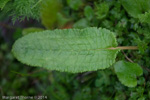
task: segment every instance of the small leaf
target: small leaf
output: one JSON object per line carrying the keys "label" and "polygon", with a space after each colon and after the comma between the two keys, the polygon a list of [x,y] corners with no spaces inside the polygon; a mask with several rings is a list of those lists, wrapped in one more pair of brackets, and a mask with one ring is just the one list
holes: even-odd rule
{"label": "small leaf", "polygon": [[82,0],[67,0],[67,2],[71,9],[72,8],[74,10],[78,10],[82,5],[83,4]]}
{"label": "small leaf", "polygon": [[91,20],[93,18],[94,14],[94,12],[91,6],[86,6],[84,9],[84,14],[88,20]]}
{"label": "small leaf", "polygon": [[64,14],[58,13],[57,14],[57,22],[58,26],[62,28],[64,25],[70,21],[71,21],[71,18],[67,18],[64,16],[62,15]]}
{"label": "small leaf", "polygon": [[79,20],[72,26],[75,28],[82,28],[80,29],[84,28],[89,27],[89,21],[87,19],[83,18]]}
{"label": "small leaf", "polygon": [[137,64],[136,63],[132,63],[123,61],[120,61],[116,62],[114,66],[115,70],[116,73],[118,78],[121,82],[123,84],[126,86],[131,87],[135,87],[137,85],[137,81],[136,77],[139,76],[141,76],[143,72],[142,68]]}
{"label": "small leaf", "polygon": [[109,5],[106,3],[103,3],[99,4],[95,4],[96,8],[94,9],[96,10],[95,13],[98,19],[100,19],[100,20],[106,17],[108,13],[109,9]]}
{"label": "small leaf", "polygon": [[119,50],[120,49],[109,49],[109,48],[118,46],[117,45],[116,38],[114,37],[114,33],[113,33],[106,29],[98,28],[99,29],[92,27],[94,28],[76,29],[66,29],[62,30],[58,29],[53,31],[47,30],[49,31],[44,31],[26,35],[23,37],[17,40],[13,46],[12,51],[12,52],[17,59],[23,63],[33,66],[37,66],[53,70],[63,71],[75,73],[80,72],[90,71],[94,71],[100,69],[104,69],[110,67],[115,61],[116,56]]}
{"label": "small leaf", "polygon": [[43,31],[45,29],[33,27],[29,27],[31,28],[27,28],[23,29],[22,34],[25,35],[29,34],[30,33]]}

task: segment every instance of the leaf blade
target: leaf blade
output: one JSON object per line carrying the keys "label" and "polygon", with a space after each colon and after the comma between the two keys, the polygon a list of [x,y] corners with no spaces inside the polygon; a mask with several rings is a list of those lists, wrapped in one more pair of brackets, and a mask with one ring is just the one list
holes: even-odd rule
{"label": "leaf blade", "polygon": [[107,68],[115,62],[115,59],[119,49],[114,50],[106,49],[108,48],[117,46],[117,43],[113,33],[108,30],[100,28],[99,29],[95,28],[87,28],[83,29],[65,29],[63,30],[45,31],[31,34],[27,35],[16,41],[14,45],[13,46],[12,51],[15,57],[20,61],[26,64],[33,66],[37,66],[42,67],[53,70],[63,71],[75,73],[80,72],[90,71],[94,71],[99,69],[103,69]]}
{"label": "leaf blade", "polygon": [[138,18],[138,16],[144,13],[149,11],[150,9],[150,0],[120,0],[122,4],[125,9],[132,17],[137,18]]}
{"label": "leaf blade", "polygon": [[137,83],[136,77],[138,76],[141,76],[143,72],[141,67],[137,64],[135,63],[131,63],[123,61],[120,61],[116,62],[114,66],[115,70],[116,73],[118,78],[121,82],[123,84],[126,86],[130,87],[134,87],[138,84]]}

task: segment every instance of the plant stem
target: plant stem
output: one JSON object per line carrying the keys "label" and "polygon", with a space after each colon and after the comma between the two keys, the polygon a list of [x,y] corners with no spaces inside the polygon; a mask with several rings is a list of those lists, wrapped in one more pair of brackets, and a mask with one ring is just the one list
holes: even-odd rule
{"label": "plant stem", "polygon": [[113,48],[115,47],[109,48],[107,49],[115,49],[128,50],[137,50],[139,48],[136,46],[119,46],[121,47],[117,47]]}

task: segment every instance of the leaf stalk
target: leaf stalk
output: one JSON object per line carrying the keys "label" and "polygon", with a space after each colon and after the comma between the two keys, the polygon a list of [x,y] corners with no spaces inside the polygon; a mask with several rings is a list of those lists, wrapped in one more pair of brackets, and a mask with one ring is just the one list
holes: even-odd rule
{"label": "leaf stalk", "polygon": [[128,50],[138,50],[138,47],[136,46],[118,46],[120,47],[116,47],[108,48],[109,49],[115,49]]}

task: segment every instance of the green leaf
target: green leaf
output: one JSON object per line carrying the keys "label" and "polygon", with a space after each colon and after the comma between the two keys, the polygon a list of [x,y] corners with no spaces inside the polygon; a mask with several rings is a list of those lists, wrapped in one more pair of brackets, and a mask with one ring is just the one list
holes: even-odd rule
{"label": "green leaf", "polygon": [[120,49],[109,49],[109,48],[118,46],[117,45],[116,38],[114,37],[114,33],[106,29],[91,27],[92,28],[78,29],[67,29],[61,30],[59,29],[52,31],[49,30],[26,35],[23,37],[17,40],[13,46],[12,51],[12,52],[17,59],[23,63],[33,66],[37,66],[52,70],[55,70],[69,72],[75,73],[80,72],[91,71],[95,71],[99,69],[104,69],[110,67],[115,61],[116,56],[119,50]]}
{"label": "green leaf", "polygon": [[40,9],[42,24],[48,29],[54,28],[53,27],[55,24],[57,20],[57,14],[58,14],[60,10],[62,5],[61,4],[59,0],[43,0],[43,1],[40,8],[42,9]]}
{"label": "green leaf", "polygon": [[45,30],[41,28],[31,27],[29,28],[27,28],[23,29],[22,34],[25,35],[35,32],[39,32]]}
{"label": "green leaf", "polygon": [[109,5],[108,4],[104,2],[104,3],[99,4],[95,4],[96,8],[94,9],[96,10],[95,13],[97,18],[101,20],[102,19],[106,17],[108,13],[109,9]]}
{"label": "green leaf", "polygon": [[67,22],[71,21],[71,18],[66,18],[63,14],[59,13],[57,13],[57,22],[58,26],[62,28]]}
{"label": "green leaf", "polygon": [[130,15],[135,18],[139,18],[137,17],[141,14],[145,14],[144,13],[149,11],[150,9],[150,0],[120,0],[123,6]]}
{"label": "green leaf", "polygon": [[16,20],[22,21],[26,18],[29,19],[30,18],[34,19],[39,20],[39,7],[38,6],[34,7],[34,6],[37,1],[38,0],[12,0],[14,1],[10,4],[9,8],[10,16],[12,16],[12,20],[14,24]]}
{"label": "green leaf", "polygon": [[150,10],[149,12],[145,12],[145,14],[141,14],[138,16],[140,21],[140,22],[145,23],[150,23]]}
{"label": "green leaf", "polygon": [[89,23],[87,19],[83,18],[79,20],[72,26],[75,28],[84,28],[89,27]]}
{"label": "green leaf", "polygon": [[139,100],[145,100],[145,97],[141,97],[139,98],[137,99]]}
{"label": "green leaf", "polygon": [[138,64],[134,63],[127,62],[123,61],[119,61],[117,62],[116,62],[114,66],[115,70],[116,73],[118,78],[121,82],[123,84],[126,86],[131,87],[135,87],[137,85],[137,81],[136,77],[142,75],[143,71],[142,69]]}
{"label": "green leaf", "polygon": [[136,38],[135,41],[135,43],[137,43],[139,51],[143,54],[145,53],[145,51],[148,47],[148,45],[146,41],[142,40],[141,40],[138,38]]}
{"label": "green leaf", "polygon": [[91,20],[93,18],[94,14],[94,12],[91,6],[86,6],[84,9],[84,14],[88,20]]}
{"label": "green leaf", "polygon": [[149,20],[150,16],[150,0],[120,0],[123,6],[126,10],[132,17],[137,18],[141,21],[139,22],[146,23],[150,23],[150,18]]}
{"label": "green leaf", "polygon": [[5,6],[10,0],[0,0],[0,9],[2,10]]}
{"label": "green leaf", "polygon": [[71,9],[72,8],[74,10],[78,10],[82,5],[83,4],[82,0],[67,0],[67,2]]}

